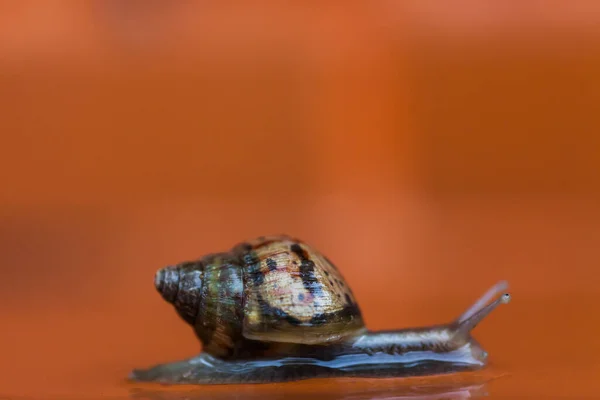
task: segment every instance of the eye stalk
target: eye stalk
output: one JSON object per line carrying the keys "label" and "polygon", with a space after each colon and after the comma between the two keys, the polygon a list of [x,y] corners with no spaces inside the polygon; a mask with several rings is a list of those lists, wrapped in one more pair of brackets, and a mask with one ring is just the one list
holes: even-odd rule
{"label": "eye stalk", "polygon": [[[510,294],[505,292],[508,288],[508,283],[505,281],[500,281],[486,292],[486,293],[454,322],[455,337],[459,338],[468,336],[469,332],[473,330],[482,320],[501,304],[506,304],[510,302],[511,298]],[[496,298],[493,302],[489,303],[492,298]]]}

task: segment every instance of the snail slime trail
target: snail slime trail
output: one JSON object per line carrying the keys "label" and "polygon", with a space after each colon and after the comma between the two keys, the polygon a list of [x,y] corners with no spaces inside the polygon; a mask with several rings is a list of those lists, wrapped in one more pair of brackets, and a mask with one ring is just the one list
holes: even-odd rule
{"label": "snail slime trail", "polygon": [[173,384],[220,384],[280,382],[314,378],[339,377],[400,377],[430,375],[480,369],[486,365],[488,355],[471,335],[471,330],[499,305],[510,301],[506,282],[499,282],[454,321],[436,326],[386,331],[369,331],[365,326],[360,309],[350,288],[337,268],[326,257],[304,242],[286,235],[257,238],[237,245],[229,251],[207,255],[197,260],[184,262],[163,268],[156,273],[155,286],[164,299],[172,305],[183,320],[191,326],[202,345],[200,354],[191,358],[132,371],[129,378],[134,381]]}

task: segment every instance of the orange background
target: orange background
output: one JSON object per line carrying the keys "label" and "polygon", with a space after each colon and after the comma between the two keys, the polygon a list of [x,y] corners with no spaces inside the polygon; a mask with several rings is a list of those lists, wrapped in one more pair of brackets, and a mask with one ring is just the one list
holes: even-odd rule
{"label": "orange background", "polygon": [[[513,299],[477,328],[476,336],[491,355],[487,376],[500,376],[485,389],[493,396],[597,395],[600,372],[599,314],[600,214],[600,7],[597,2],[437,2],[431,1],[301,2],[291,6],[267,2],[29,1],[0,3],[0,310],[2,354],[0,361],[0,396],[24,396],[28,398],[177,397],[181,392],[123,382],[131,368],[187,357],[199,350],[193,334],[153,289],[153,272],[165,265],[227,248],[241,240],[258,235],[285,232],[307,240],[337,262],[355,292],[370,329],[388,329],[445,322],[455,317],[495,281],[509,279]],[[347,384],[308,382],[247,389],[261,396],[284,390],[352,398],[392,396],[405,386],[396,380]],[[237,388],[213,388],[215,396],[239,395]]]}

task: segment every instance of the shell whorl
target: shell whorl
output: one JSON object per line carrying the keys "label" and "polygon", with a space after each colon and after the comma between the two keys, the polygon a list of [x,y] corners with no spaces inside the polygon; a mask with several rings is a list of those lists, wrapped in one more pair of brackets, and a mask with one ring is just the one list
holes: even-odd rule
{"label": "shell whorl", "polygon": [[203,269],[201,263],[184,263],[173,266],[169,266],[158,270],[155,275],[155,286],[157,290],[166,301],[173,304],[180,316],[191,325],[195,324],[198,313],[201,300]]}
{"label": "shell whorl", "polygon": [[157,271],[155,275],[155,286],[157,290],[166,301],[173,305],[180,317],[193,327],[195,334],[201,342],[205,351],[213,355],[222,357],[233,356],[240,340],[241,334],[241,323],[243,316],[243,308],[242,304],[243,286],[242,271],[237,259],[229,253],[215,253],[203,257],[195,261],[189,261],[166,267]]}
{"label": "shell whorl", "polygon": [[175,299],[177,295],[179,288],[179,271],[174,267],[166,267],[158,270],[155,275],[154,281],[156,289],[167,302],[172,303]]}

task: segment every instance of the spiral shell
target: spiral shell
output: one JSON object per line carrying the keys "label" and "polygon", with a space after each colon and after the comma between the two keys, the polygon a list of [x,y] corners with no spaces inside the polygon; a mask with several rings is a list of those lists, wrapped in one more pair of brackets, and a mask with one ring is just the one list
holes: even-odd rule
{"label": "spiral shell", "polygon": [[216,355],[233,357],[242,352],[249,342],[279,342],[303,344],[320,344],[339,340],[365,330],[360,310],[349,287],[336,267],[324,256],[300,240],[283,235],[268,237],[261,237],[234,247],[228,252],[207,255],[198,260],[185,262],[159,270],[155,277],[155,286],[165,300],[172,304],[183,319],[192,326],[203,344],[204,350]]}

